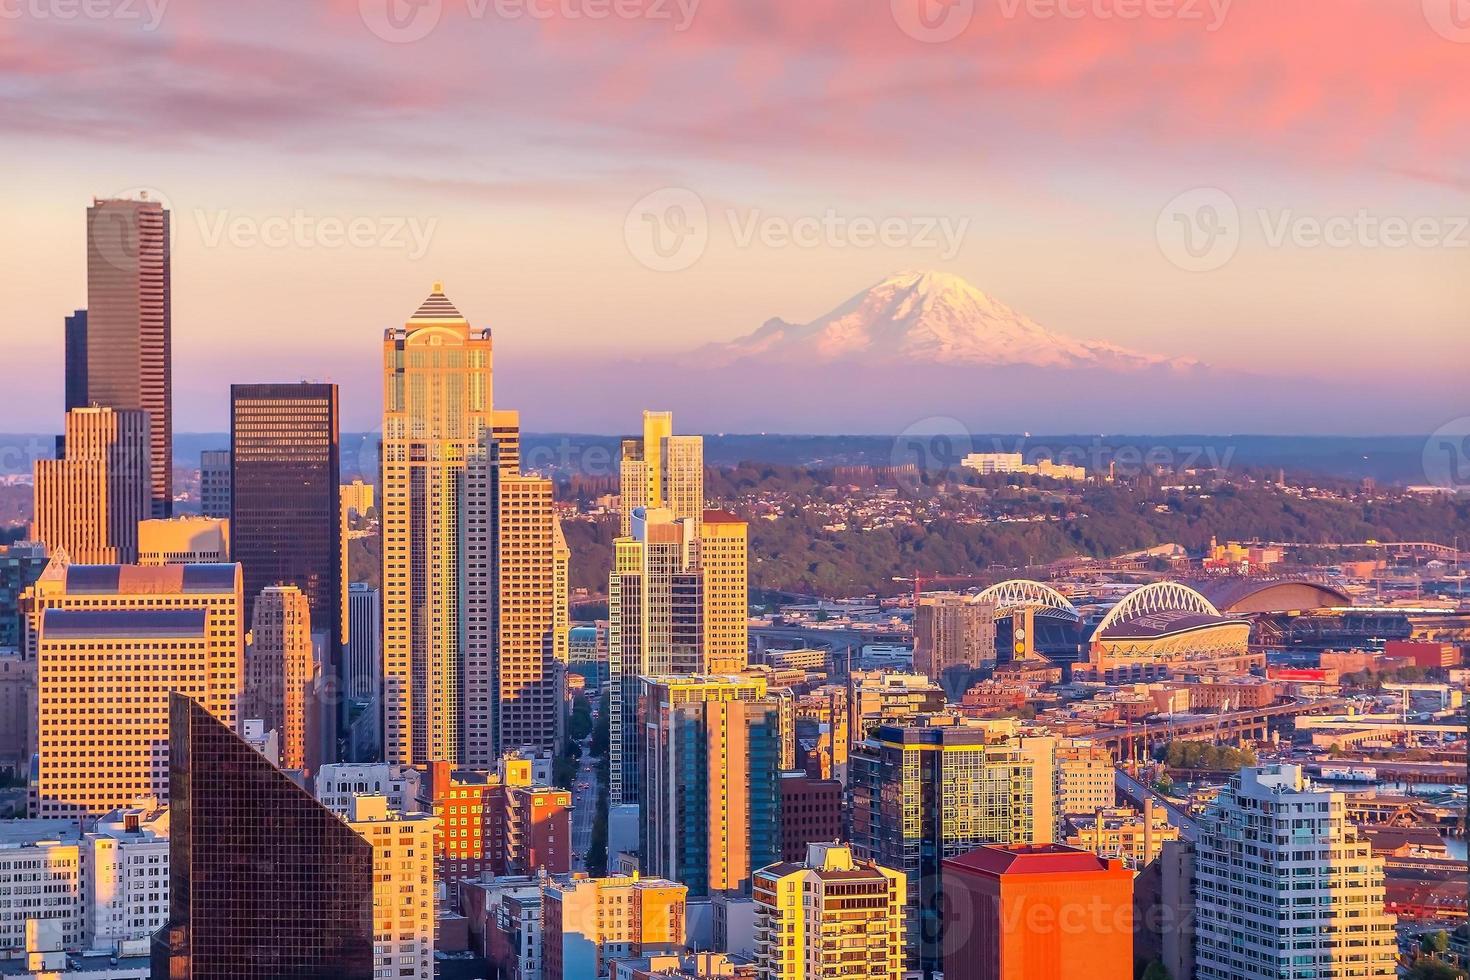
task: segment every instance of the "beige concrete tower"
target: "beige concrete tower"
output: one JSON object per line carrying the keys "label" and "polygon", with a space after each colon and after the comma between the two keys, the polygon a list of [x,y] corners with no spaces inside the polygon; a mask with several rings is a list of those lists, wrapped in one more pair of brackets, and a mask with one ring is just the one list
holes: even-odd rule
{"label": "beige concrete tower", "polygon": [[31,537],[44,542],[50,554],[63,548],[74,562],[93,564],[133,563],[138,559],[138,522],[149,517],[149,415],[144,411],[89,407],[73,409],[66,414],[65,458],[36,461],[34,468],[34,518]]}
{"label": "beige concrete tower", "polygon": [[459,761],[462,751],[464,658],[460,632],[460,508],[466,461],[477,452],[492,421],[492,340],[489,328],[473,328],[437,285],[402,328],[386,330],[384,338],[384,418],[381,456],[383,560],[384,735],[387,761],[398,763],[422,763],[436,760]]}
{"label": "beige concrete tower", "polygon": [[302,769],[308,767],[307,730],[309,690],[314,671],[314,660],[309,599],[298,587],[284,586],[266,586],[255,600],[245,666],[245,689],[241,711],[241,717],[262,719],[266,729],[278,731],[281,768]]}
{"label": "beige concrete tower", "polygon": [[700,564],[703,574],[704,614],[704,665],[700,672],[719,674],[744,671],[748,664],[748,527],[746,522],[724,511],[705,511],[701,525]]}

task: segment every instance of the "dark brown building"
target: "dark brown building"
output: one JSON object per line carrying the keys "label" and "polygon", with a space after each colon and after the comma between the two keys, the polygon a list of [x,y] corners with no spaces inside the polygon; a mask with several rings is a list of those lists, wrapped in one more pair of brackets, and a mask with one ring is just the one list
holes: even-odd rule
{"label": "dark brown building", "polygon": [[160,202],[145,200],[95,199],[87,214],[87,308],[84,316],[86,405],[148,412],[150,439],[150,504],[152,517],[168,517],[172,511],[172,437],[170,215]]}
{"label": "dark brown building", "polygon": [[813,778],[804,772],[786,772],[781,774],[780,792],[781,860],[798,864],[806,859],[808,843],[827,843],[845,839],[842,798],[842,784],[838,780]]}
{"label": "dark brown building", "polygon": [[340,470],[338,390],[334,383],[232,384],[231,388],[231,558],[242,565],[246,603],[245,622],[253,622],[254,600],[267,585],[296,585],[309,599],[313,632],[325,632],[330,636],[329,655],[334,674],[340,677],[345,575],[340,500]]}
{"label": "dark brown building", "polygon": [[240,977],[373,979],[373,846],[194,701],[176,692],[170,696],[170,923],[154,937],[153,974],[154,980],[235,980]]}

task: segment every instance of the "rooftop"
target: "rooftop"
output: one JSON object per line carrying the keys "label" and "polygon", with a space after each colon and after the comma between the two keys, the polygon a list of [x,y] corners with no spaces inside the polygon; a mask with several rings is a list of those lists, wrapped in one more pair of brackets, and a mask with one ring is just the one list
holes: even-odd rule
{"label": "rooftop", "polygon": [[964,855],[945,860],[944,866],[994,877],[1022,874],[1068,874],[1103,873],[1122,866],[1119,862],[1106,860],[1089,851],[1058,844],[1022,845],[986,845]]}

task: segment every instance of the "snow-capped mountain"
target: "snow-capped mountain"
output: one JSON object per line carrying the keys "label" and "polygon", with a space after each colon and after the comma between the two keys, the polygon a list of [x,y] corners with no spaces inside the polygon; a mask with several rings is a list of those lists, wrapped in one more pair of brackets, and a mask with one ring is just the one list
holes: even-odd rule
{"label": "snow-capped mountain", "polygon": [[1025,365],[1050,368],[1086,368],[1127,371],[1159,367],[1186,368],[1198,366],[1195,361],[1132,351],[1106,342],[1081,340],[1055,333],[977,289],[959,276],[935,271],[907,271],[884,279],[817,320],[799,326],[774,317],[754,332],[733,341],[708,345],[699,352],[705,362],[730,362],[747,359],[885,364],[921,363],[987,366]]}

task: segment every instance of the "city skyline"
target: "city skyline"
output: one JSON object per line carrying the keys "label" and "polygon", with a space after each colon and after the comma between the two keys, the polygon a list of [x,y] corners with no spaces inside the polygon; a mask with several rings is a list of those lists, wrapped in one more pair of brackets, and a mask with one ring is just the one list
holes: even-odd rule
{"label": "city skyline", "polygon": [[[56,166],[28,175],[1,258],[28,273],[0,287],[0,314],[17,325],[18,410],[10,428],[46,430],[56,395],[39,384],[61,360],[63,317],[85,304],[76,256],[84,231],[75,209],[90,200],[147,188],[172,208],[178,417],[222,420],[226,404],[198,379],[227,359],[244,382],[281,376],[273,342],[292,341],[292,375],[342,384],[345,428],[360,429],[376,415],[371,341],[428,282],[442,280],[532,376],[546,370],[584,377],[601,365],[654,360],[745,335],[773,316],[804,323],[897,270],[934,268],[956,274],[1063,335],[1202,360],[1229,377],[1200,394],[1220,431],[1427,432],[1462,413],[1445,389],[1470,352],[1463,327],[1464,175],[1441,163],[1463,151],[1466,107],[1454,97],[1464,47],[1434,4],[1336,4],[1331,18],[1249,2],[1164,5],[1178,17],[1103,18],[1105,0],[1052,7],[1029,0],[978,9],[957,36],[945,41],[905,33],[904,4],[831,5],[696,4],[685,28],[672,1],[639,19],[512,15],[499,3],[403,5],[436,18],[424,38],[406,41],[374,18],[396,0],[368,0],[302,10],[280,4],[248,17],[219,5],[135,9],[138,19],[7,18],[1,74],[21,97],[0,105],[20,159],[43,154]],[[507,394],[538,430],[596,431],[598,386],[574,386],[560,403],[538,398],[533,383],[508,381]],[[1169,225],[1233,206],[1239,242],[1225,262],[1172,251]],[[701,419],[688,389],[658,397],[702,431],[773,428],[752,410],[773,388],[748,371],[745,399]],[[695,219],[706,240],[697,256],[646,252],[646,219]],[[1413,394],[1391,410],[1354,405],[1349,388],[1372,380],[1413,384]],[[1256,412],[1229,394],[1258,375],[1292,390]],[[393,164],[392,148],[418,138],[435,148],[408,173]],[[1088,413],[1076,402],[1055,420],[1018,419],[1004,428],[1071,428]],[[837,415],[819,431],[874,430],[870,420]],[[147,126],[112,103],[145,94]],[[1419,220],[1431,245],[1389,243]],[[272,77],[305,71],[315,99]],[[866,245],[864,221],[897,236]],[[976,414],[1006,414],[1003,399],[976,404]],[[537,93],[507,101],[496,90]]]}

